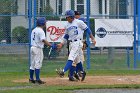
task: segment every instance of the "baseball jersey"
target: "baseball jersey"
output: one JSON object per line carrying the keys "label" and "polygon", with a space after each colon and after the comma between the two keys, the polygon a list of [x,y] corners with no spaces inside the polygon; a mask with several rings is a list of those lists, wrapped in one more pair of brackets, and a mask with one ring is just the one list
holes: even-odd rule
{"label": "baseball jersey", "polygon": [[83,37],[84,30],[86,30],[88,28],[86,24],[82,21],[77,19],[75,19],[71,22],[73,23],[69,23],[69,21],[65,27],[66,31],[65,29],[65,34],[68,34],[69,36],[69,40],[73,40],[71,41],[81,39],[82,41]]}
{"label": "baseball jersey", "polygon": [[37,27],[32,31],[31,36],[31,45],[39,48],[44,48],[44,42],[43,44],[42,40],[45,40],[46,36],[45,38],[45,33],[42,28],[38,27]]}

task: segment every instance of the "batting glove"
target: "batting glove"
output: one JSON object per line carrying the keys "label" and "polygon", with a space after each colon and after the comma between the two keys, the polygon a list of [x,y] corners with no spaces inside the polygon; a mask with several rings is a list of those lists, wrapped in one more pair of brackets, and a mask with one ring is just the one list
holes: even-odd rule
{"label": "batting glove", "polygon": [[57,45],[53,43],[52,45],[51,43],[51,48],[53,49],[57,49]]}

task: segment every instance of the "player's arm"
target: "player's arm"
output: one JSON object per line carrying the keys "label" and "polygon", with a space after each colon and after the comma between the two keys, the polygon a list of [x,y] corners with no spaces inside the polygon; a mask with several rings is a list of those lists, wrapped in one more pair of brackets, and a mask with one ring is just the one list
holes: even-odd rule
{"label": "player's arm", "polygon": [[62,37],[62,42],[57,45],[58,50],[59,49],[62,48],[62,47],[67,40],[68,40],[69,36],[68,34],[64,34],[63,39]]}
{"label": "player's arm", "polygon": [[57,48],[60,49],[61,49],[65,42],[67,42],[67,41],[69,37],[68,33],[66,29],[66,26],[65,28],[65,32],[62,38],[62,40],[58,45],[57,43]]}
{"label": "player's arm", "polygon": [[50,44],[47,40],[43,39],[42,42],[44,42],[45,45],[51,46],[51,42]]}
{"label": "player's arm", "polygon": [[40,40],[46,45],[51,46],[51,42],[50,44],[46,39],[45,34],[44,32],[40,32],[39,36],[40,34]]}
{"label": "player's arm", "polygon": [[84,22],[80,20],[79,23],[79,27],[88,33],[94,45],[96,44],[96,42],[94,36],[93,36],[91,31],[89,27],[88,29],[88,27]]}
{"label": "player's arm", "polygon": [[95,38],[92,34],[91,30],[87,27],[85,31],[88,33],[94,45],[96,44],[96,42]]}

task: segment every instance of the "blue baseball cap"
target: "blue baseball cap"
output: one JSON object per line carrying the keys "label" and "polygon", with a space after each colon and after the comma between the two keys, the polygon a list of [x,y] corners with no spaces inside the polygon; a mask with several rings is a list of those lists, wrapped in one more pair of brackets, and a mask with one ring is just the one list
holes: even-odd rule
{"label": "blue baseball cap", "polygon": [[37,19],[37,25],[40,26],[44,26],[46,24],[46,20],[45,17],[41,17]]}
{"label": "blue baseball cap", "polygon": [[71,17],[74,18],[75,14],[73,10],[67,10],[65,13],[66,18],[67,17]]}

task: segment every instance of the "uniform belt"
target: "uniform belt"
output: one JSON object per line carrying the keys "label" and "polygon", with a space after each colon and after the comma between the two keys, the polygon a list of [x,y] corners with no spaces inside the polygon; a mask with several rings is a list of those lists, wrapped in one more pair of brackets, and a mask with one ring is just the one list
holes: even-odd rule
{"label": "uniform belt", "polygon": [[75,39],[73,40],[69,40],[70,42],[74,42],[79,40],[83,40],[81,39]]}

